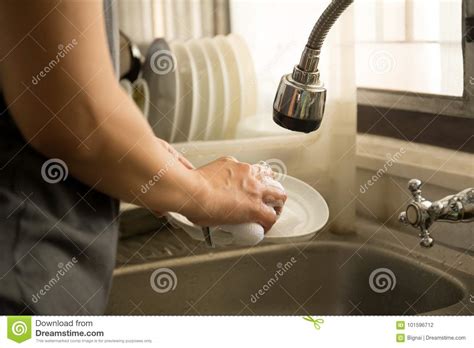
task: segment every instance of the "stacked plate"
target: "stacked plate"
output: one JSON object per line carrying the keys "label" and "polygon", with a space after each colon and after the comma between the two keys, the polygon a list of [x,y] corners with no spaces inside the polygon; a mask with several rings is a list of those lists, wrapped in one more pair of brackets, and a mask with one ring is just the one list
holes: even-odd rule
{"label": "stacked plate", "polygon": [[255,115],[257,106],[256,93],[256,77],[252,59],[249,50],[242,38],[234,33],[227,36],[220,35],[212,38],[193,39],[185,42],[173,41],[168,44],[164,39],[156,39],[149,48],[143,70],[143,78],[148,82],[150,98],[149,122],[157,136],[170,142],[227,139],[235,137],[237,126],[243,118]]}

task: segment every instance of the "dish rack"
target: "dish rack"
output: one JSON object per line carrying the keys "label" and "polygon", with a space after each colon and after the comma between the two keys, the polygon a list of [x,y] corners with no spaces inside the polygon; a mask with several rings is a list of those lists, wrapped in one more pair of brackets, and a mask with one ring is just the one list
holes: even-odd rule
{"label": "dish rack", "polygon": [[[122,81],[122,85],[135,100],[140,97],[140,93],[147,94],[140,98],[139,106],[157,136],[169,142],[184,142],[193,141],[231,139],[235,137],[238,125],[243,120],[256,114],[257,106],[257,82],[254,66],[250,52],[244,40],[238,35],[233,33],[226,36],[220,35],[210,38],[191,39],[186,41],[175,40],[169,42],[161,38],[155,39],[148,48],[139,79],[141,85],[146,84],[146,88],[141,88],[139,92],[128,86],[127,82]],[[143,99],[147,100],[144,106]]]}

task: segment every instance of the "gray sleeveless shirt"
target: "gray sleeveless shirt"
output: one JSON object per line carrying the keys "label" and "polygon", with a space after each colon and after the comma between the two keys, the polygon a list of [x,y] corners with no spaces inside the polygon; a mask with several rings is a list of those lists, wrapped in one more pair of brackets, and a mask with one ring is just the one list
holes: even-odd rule
{"label": "gray sleeveless shirt", "polygon": [[[54,168],[50,167],[52,176],[48,176],[46,163],[49,159],[43,156],[27,144],[13,121],[4,100],[0,94],[0,194],[0,314],[101,314],[105,309],[115,262],[116,247],[118,236],[118,201],[83,184],[71,176],[65,174],[66,162],[62,174],[63,181],[54,180]],[[104,8],[110,51],[117,73],[118,69],[118,30],[114,0],[104,0]]]}

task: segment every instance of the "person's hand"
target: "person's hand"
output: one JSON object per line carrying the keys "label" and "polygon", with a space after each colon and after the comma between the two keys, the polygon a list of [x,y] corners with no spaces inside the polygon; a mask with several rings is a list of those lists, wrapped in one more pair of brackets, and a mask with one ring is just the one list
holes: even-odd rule
{"label": "person's hand", "polygon": [[276,223],[277,215],[274,208],[270,207],[265,203],[270,203],[282,206],[286,200],[287,196],[284,192],[276,188],[267,186],[262,182],[264,177],[274,175],[270,168],[262,166],[252,166],[246,163],[239,162],[231,157],[224,157],[197,169],[196,173],[200,176],[202,184],[195,197],[195,208],[187,214],[188,219],[200,226],[213,226],[223,224],[236,224],[250,222],[256,222],[263,226],[266,232]]}

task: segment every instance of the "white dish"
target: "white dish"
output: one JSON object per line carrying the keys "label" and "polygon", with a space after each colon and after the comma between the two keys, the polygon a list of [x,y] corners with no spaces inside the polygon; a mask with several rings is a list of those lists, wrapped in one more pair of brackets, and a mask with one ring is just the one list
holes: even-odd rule
{"label": "white dish", "polygon": [[237,62],[240,79],[240,90],[242,91],[241,102],[241,119],[255,115],[257,111],[257,82],[256,73],[254,67],[254,63],[248,47],[243,38],[239,35],[232,33],[225,38],[230,42],[233,51],[237,58]]}
{"label": "white dish", "polygon": [[222,138],[225,122],[225,116],[226,94],[224,81],[223,64],[220,60],[217,47],[211,38],[202,38],[202,45],[207,63],[210,82],[209,99],[211,103],[209,110],[206,131],[205,140],[213,140]]}
{"label": "white dish", "polygon": [[138,78],[133,84],[132,97],[138,107],[142,113],[146,120],[148,118],[150,101],[149,90],[147,82],[142,78]]}
{"label": "white dish", "polygon": [[[217,96],[216,95],[217,82],[216,79],[217,69],[213,65],[212,58],[212,54],[206,46],[205,39],[200,39],[200,46],[202,50],[204,59],[206,65],[206,69],[208,85],[208,90],[200,90],[201,97],[207,99],[208,103],[208,108],[207,113],[203,117],[206,121],[206,127],[204,133],[203,140],[207,140],[211,139],[212,131],[215,121],[215,116],[221,104],[223,109],[223,101],[216,100]],[[217,55],[215,58],[217,59]]]}
{"label": "white dish", "polygon": [[170,141],[176,110],[176,92],[177,84],[176,61],[167,42],[163,39],[157,39],[152,42],[147,52],[145,63],[142,68],[142,77],[147,82],[150,96],[149,103],[148,121],[156,136],[165,140]]}
{"label": "white dish", "polygon": [[209,77],[206,60],[202,46],[201,40],[191,40],[186,43],[187,50],[189,50],[193,72],[193,95],[192,112],[190,129],[188,141],[204,140],[207,126],[210,100],[209,102]]}
{"label": "white dish", "polygon": [[237,62],[237,57],[228,40],[223,35],[219,35],[214,38],[214,41],[218,48],[220,53],[220,59],[224,67],[224,79],[226,91],[230,97],[226,99],[226,113],[224,131],[224,139],[230,139],[235,137],[235,132],[240,118],[241,112],[242,92],[240,79]]}
{"label": "white dish", "polygon": [[171,138],[171,142],[185,142],[188,138],[190,128],[193,97],[193,73],[190,61],[189,53],[183,42],[175,41],[169,45],[176,58],[177,82],[177,88],[176,109]]}
{"label": "white dish", "polygon": [[[280,181],[285,188],[288,198],[280,217],[273,227],[266,233],[263,241],[274,243],[281,243],[305,241],[310,239],[320,230],[324,227],[329,218],[329,209],[323,197],[313,188],[302,181],[290,176],[282,175]],[[168,219],[172,225],[182,228],[194,239],[203,241],[204,239],[201,227],[193,224],[185,217],[178,213],[168,213]],[[217,227],[212,227],[211,232],[212,238],[219,238],[221,244],[229,244],[233,241],[231,234],[221,230]]]}

